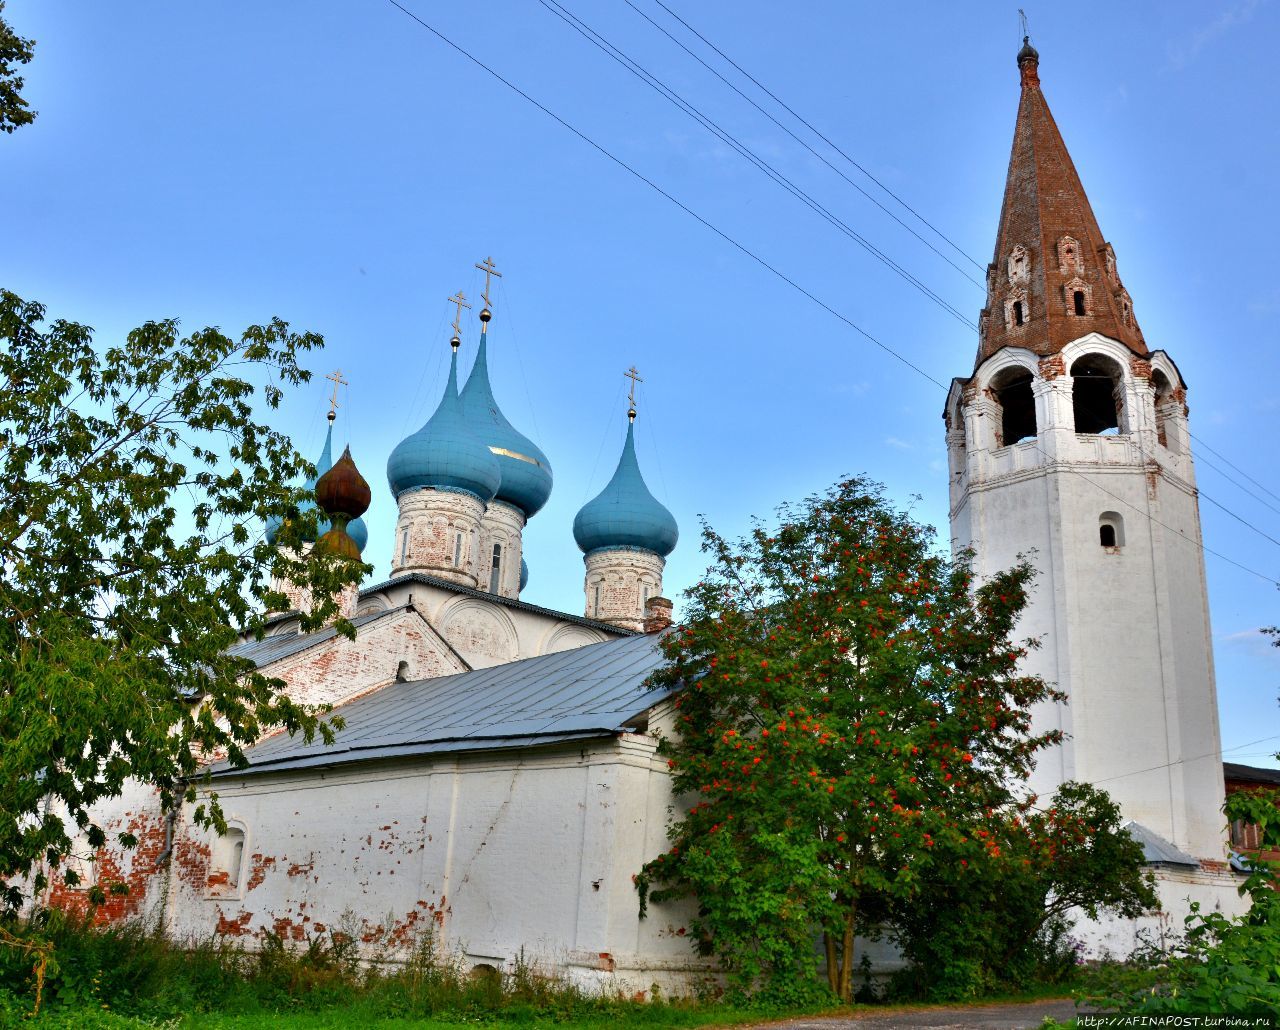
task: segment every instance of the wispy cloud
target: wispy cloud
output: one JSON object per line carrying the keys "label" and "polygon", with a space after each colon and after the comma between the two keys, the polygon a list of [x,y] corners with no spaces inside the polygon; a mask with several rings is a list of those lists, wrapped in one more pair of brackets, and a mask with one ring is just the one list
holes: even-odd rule
{"label": "wispy cloud", "polygon": [[884,443],[889,446],[905,450],[910,450],[915,449],[915,445],[909,442],[891,436],[884,439]]}
{"label": "wispy cloud", "polygon": [[1248,23],[1265,0],[1240,0],[1242,1],[1222,12],[1214,19],[1202,25],[1184,39],[1170,41],[1167,46],[1169,61],[1174,70],[1182,70],[1194,61],[1205,48],[1227,33]]}

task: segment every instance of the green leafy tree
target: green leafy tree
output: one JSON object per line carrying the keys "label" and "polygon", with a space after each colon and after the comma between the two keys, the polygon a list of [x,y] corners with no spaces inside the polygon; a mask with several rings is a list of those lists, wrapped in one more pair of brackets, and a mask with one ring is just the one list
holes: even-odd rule
{"label": "green leafy tree", "polygon": [[[287,486],[313,471],[285,437],[255,420],[255,400],[275,409],[286,387],[308,379],[298,357],[323,343],[319,335],[292,332],[282,320],[247,329],[238,341],[212,328],[182,337],[174,321],[147,323],[112,347],[95,346],[88,328],[61,320],[44,324],[44,308],[0,291],[0,889],[0,904],[17,905],[25,887],[40,888],[68,851],[77,828],[94,848],[106,843],[91,806],[117,795],[130,777],[155,786],[166,809],[194,796],[201,753],[226,752],[234,762],[269,727],[332,735],[318,715],[279,694],[280,683],[226,652],[241,630],[262,632],[264,611],[289,608],[284,596],[270,589],[273,575],[312,590],[316,605],[303,622],[310,628],[335,618],[335,591],[361,577],[363,565],[338,559],[306,560],[289,550],[315,531],[316,511],[299,509],[303,491]],[[284,519],[279,550],[263,540],[262,521],[273,516]],[[200,816],[220,824],[216,806]]]}
{"label": "green leafy tree", "polygon": [[1144,867],[1142,847],[1123,829],[1120,809],[1105,792],[1089,784],[1064,783],[1046,806],[1008,815],[998,826],[998,854],[990,855],[982,876],[957,875],[949,863],[937,863],[922,877],[919,891],[911,897],[892,896],[882,917],[911,965],[895,979],[895,994],[939,1001],[1067,980],[1076,975],[1079,956],[1069,935],[1068,913],[1077,908],[1093,920],[1104,910],[1132,919],[1159,906],[1151,875]]}
{"label": "green leafy tree", "polygon": [[804,503],[780,508],[777,528],[761,526],[735,544],[705,527],[702,545],[714,560],[704,579],[686,594],[686,622],[663,642],[669,662],[654,682],[684,688],[675,700],[678,734],[663,741],[676,789],[689,803],[670,828],[671,850],[645,865],[637,877],[642,904],[693,895],[698,905],[694,941],[717,953],[742,990],[765,989],[777,995],[814,978],[814,929],[822,932],[829,989],[845,1001],[852,997],[853,942],[864,916],[883,913],[889,901],[911,900],[942,866],[950,877],[983,877],[1000,867],[1000,831],[1009,815],[1027,809],[1013,788],[1030,773],[1037,752],[1061,736],[1030,733],[1030,706],[1061,696],[1040,679],[1018,671],[1028,645],[1013,638],[1033,570],[1024,562],[974,588],[967,563],[947,561],[934,550],[932,531],[892,508],[878,488],[853,478]]}
{"label": "green leafy tree", "polygon": [[34,53],[34,41],[18,36],[3,16],[5,1],[0,0],[0,130],[11,134],[16,127],[33,122],[36,114],[20,94],[25,81],[15,72],[15,66],[29,63]]}

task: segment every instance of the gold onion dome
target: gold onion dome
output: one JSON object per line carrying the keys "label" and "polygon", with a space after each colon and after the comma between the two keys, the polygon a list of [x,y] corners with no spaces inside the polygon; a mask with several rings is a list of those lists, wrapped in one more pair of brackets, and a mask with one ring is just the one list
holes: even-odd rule
{"label": "gold onion dome", "polygon": [[359,561],[361,548],[347,531],[348,523],[358,518],[368,510],[371,500],[370,487],[357,468],[347,447],[340,458],[319,479],[316,485],[316,503],[330,517],[331,528],[316,541],[313,552],[333,554]]}

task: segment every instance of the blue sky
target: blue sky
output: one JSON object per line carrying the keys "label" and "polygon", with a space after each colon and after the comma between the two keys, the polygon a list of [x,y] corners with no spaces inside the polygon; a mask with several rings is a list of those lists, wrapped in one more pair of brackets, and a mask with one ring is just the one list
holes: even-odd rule
{"label": "blue sky", "polygon": [[[943,391],[872,345],[382,1],[194,4],[9,0],[6,16],[39,46],[26,78],[38,122],[0,141],[7,228],[0,282],[109,339],[152,317],[235,331],[276,314],[329,340],[315,371],[341,367],[350,381],[337,426],[375,490],[368,560],[387,573],[395,511],[383,474],[389,450],[430,415],[444,382],[451,292],[479,294],[474,263],[491,253],[503,274],[491,336],[494,387],[508,417],[550,455],[557,481],[551,501],[525,531],[531,602],[581,611],[582,564],[569,532],[574,512],[608,480],[625,433],[625,368],[641,369],[638,449],[651,489],[678,516],[683,540],[667,565],[667,593],[676,598],[706,564],[697,548],[699,516],[731,535],[784,500],[820,490],[845,473],[867,473],[923,520],[946,527]],[[1192,432],[1278,495],[1274,442],[1280,438],[1280,278],[1272,244],[1280,227],[1274,62],[1280,16],[1267,0],[1027,6],[1047,96],[1132,294],[1149,346],[1168,350],[1189,382]],[[1017,100],[1018,16],[1003,5],[667,1],[678,12],[978,261],[990,261]],[[533,0],[469,4],[402,2],[718,227],[942,382],[971,371],[976,334],[900,279]],[[564,5],[717,121],[964,314],[976,320],[983,293],[644,21],[624,0],[564,0]],[[1280,621],[1275,584],[1207,556],[1225,747],[1230,759],[1262,764],[1280,742],[1280,655],[1257,629]],[[1271,579],[1280,578],[1280,548],[1207,502],[1201,507],[1206,545]],[[1247,482],[1256,500],[1209,467],[1197,450],[1202,491],[1271,536],[1280,538],[1280,499]],[[288,400],[279,420],[309,455],[319,450],[327,384],[319,382]],[[978,280],[982,273],[902,210],[895,210]],[[634,4],[697,46],[652,0]],[[839,168],[887,205],[895,203],[833,154]],[[470,322],[462,356],[469,363],[479,326]]]}

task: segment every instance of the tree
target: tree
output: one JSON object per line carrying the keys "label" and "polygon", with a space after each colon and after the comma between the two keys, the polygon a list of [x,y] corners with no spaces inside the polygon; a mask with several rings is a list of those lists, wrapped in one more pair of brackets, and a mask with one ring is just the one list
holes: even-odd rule
{"label": "tree", "polygon": [[[309,588],[316,599],[307,629],[331,620],[337,612],[333,594],[365,571],[359,563],[331,558],[309,562],[289,550],[316,531],[316,510],[299,510],[304,492],[286,485],[314,471],[285,437],[253,419],[256,399],[277,408],[285,387],[309,378],[298,358],[324,341],[313,333],[295,333],[280,319],[247,329],[238,342],[211,327],[181,338],[175,321],[146,323],[114,347],[96,347],[88,328],[60,320],[44,325],[44,308],[0,291],[0,644],[0,903],[19,904],[25,886],[43,887],[45,862],[56,868],[71,846],[68,830],[77,826],[95,849],[106,841],[91,806],[119,794],[127,779],[155,786],[166,809],[193,798],[201,753],[226,752],[233,762],[268,727],[331,735],[317,713],[293,703],[247,661],[227,654],[240,629],[261,632],[264,611],[290,607],[270,585],[273,575]],[[263,519],[284,518],[276,549],[262,538]],[[218,825],[216,806],[197,815]],[[255,387],[251,373],[269,381]]]}
{"label": "tree", "polygon": [[925,873],[915,895],[890,897],[883,918],[911,965],[896,979],[896,994],[933,1000],[948,1000],[1060,981],[1075,975],[1079,957],[1068,935],[1067,913],[1077,909],[1094,920],[1103,909],[1131,919],[1159,906],[1151,874],[1144,868],[1142,847],[1123,829],[1121,811],[1105,792],[1091,785],[1067,782],[1042,807],[1008,815],[994,832],[999,836],[998,854],[990,855],[982,876],[958,876],[943,863]]}
{"label": "tree", "polygon": [[15,73],[14,66],[30,62],[34,53],[35,41],[19,37],[3,17],[5,2],[0,0],[0,130],[10,134],[20,125],[29,124],[34,121],[35,114],[20,94],[25,81]]}
{"label": "tree", "polygon": [[636,879],[643,903],[694,895],[699,907],[692,934],[703,949],[714,949],[744,991],[763,985],[777,995],[813,976],[815,928],[822,933],[830,989],[845,1001],[852,997],[853,942],[863,906],[869,914],[918,894],[923,878],[941,871],[958,878],[986,876],[1001,854],[999,830],[1006,819],[1031,805],[1015,793],[1039,750],[1061,738],[1056,732],[1031,734],[1029,709],[1061,696],[1044,682],[1017,669],[1030,644],[1014,642],[1014,630],[1033,571],[1024,562],[974,588],[966,561],[948,562],[932,549],[932,531],[891,508],[878,488],[853,478],[802,504],[780,508],[778,528],[760,526],[736,545],[704,527],[703,546],[713,559],[705,578],[686,594],[686,622],[663,642],[668,664],[654,677],[656,685],[683,687],[675,700],[678,734],[662,742],[676,789],[690,805],[670,826],[671,849],[643,867]]}

